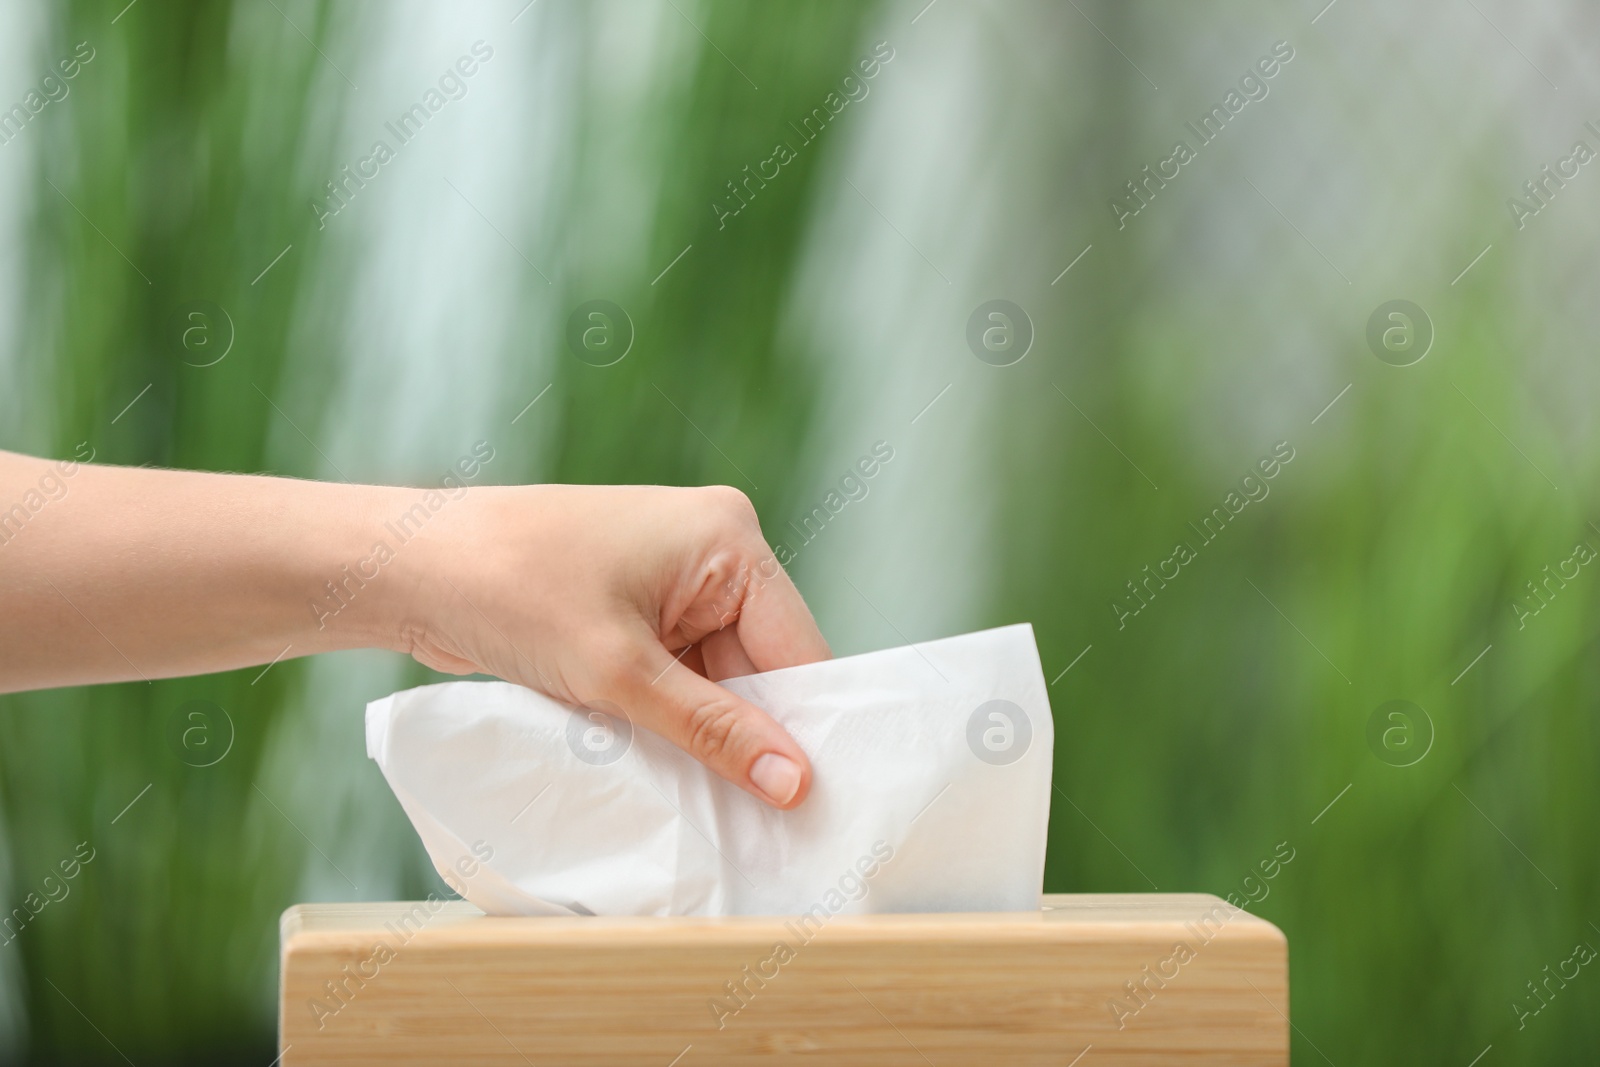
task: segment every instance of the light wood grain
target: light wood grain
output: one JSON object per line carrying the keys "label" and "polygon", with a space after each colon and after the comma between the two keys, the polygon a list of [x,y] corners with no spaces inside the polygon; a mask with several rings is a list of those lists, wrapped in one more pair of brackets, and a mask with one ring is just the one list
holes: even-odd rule
{"label": "light wood grain", "polygon": [[[802,939],[793,918],[487,918],[465,903],[301,905],[283,915],[280,1032],[284,1067],[445,1064],[727,1065],[787,1056],[828,1064],[1038,1064],[1065,1067],[1088,1048],[1080,1067],[1168,1063],[1265,1067],[1288,1064],[1287,946],[1278,928],[1207,895],[1046,896],[1038,913],[832,917]],[[743,981],[746,994],[735,1000],[724,983]],[[1144,986],[1136,1000],[1126,982]]]}

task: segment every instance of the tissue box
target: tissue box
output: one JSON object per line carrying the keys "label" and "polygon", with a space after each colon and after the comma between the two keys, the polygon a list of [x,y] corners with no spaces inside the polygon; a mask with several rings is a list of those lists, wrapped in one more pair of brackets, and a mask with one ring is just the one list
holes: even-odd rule
{"label": "tissue box", "polygon": [[1287,1065],[1289,1052],[1287,945],[1278,928],[1211,895],[1046,895],[1038,912],[721,918],[587,917],[490,918],[464,902],[299,905],[286,911],[281,926],[280,1047],[284,1066],[556,1063],[698,1067],[793,1055],[831,1064],[1048,1064],[1052,1067],[1152,1064]]}

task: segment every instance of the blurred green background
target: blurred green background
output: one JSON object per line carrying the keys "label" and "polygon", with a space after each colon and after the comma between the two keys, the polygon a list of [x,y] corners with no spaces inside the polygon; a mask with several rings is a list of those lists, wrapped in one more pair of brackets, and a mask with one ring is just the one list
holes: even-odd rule
{"label": "blurred green background", "polygon": [[[1584,943],[1596,948],[1600,571],[1573,562],[1578,544],[1600,548],[1595,470],[1597,168],[1563,164],[1578,140],[1600,150],[1595,10],[1574,0],[1427,5],[1120,2],[518,0],[478,4],[5,0],[0,5],[1,107],[0,226],[0,447],[64,457],[85,443],[99,460],[363,481],[434,482],[479,439],[497,448],[488,481],[729,483],[747,491],[840,654],[1025,620],[1035,623],[1058,726],[1047,890],[1232,893],[1289,934],[1296,1060],[1309,1063],[1591,1063],[1600,1040],[1600,976],[1585,970],[1542,1005],[1527,987]],[[356,652],[218,676],[0,697],[0,885],[14,908],[82,841],[95,850],[69,891],[0,948],[0,1048],[7,1063],[269,1063],[274,1049],[277,916],[291,902],[397,898],[444,890],[363,746],[363,703],[434,676],[395,655]],[[626,310],[634,340],[621,362],[576,358],[565,338],[573,309],[600,298]],[[896,458],[808,544],[791,528],[881,439]],[[1020,306],[1034,338],[1024,357],[969,348],[968,318],[995,298]],[[1226,96],[1281,41],[1291,54],[1233,115]],[[1127,187],[1182,139],[1196,156],[1134,201]],[[1369,345],[1368,319],[1390,300],[1414,302],[1397,334]],[[729,190],[782,142],[794,151],[772,180]],[[1264,485],[1212,542],[1195,531],[1206,516]],[[395,156],[328,198],[382,138]],[[420,101],[430,116],[403,144],[387,127]],[[1268,482],[1240,481],[1276,449],[1294,455]],[[1214,105],[1231,118],[1210,144],[1190,131]],[[1171,577],[1179,541],[1196,553]]]}

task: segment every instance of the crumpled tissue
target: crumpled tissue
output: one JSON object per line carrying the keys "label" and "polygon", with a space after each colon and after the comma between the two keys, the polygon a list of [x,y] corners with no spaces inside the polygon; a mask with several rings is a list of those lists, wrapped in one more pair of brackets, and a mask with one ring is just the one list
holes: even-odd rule
{"label": "crumpled tissue", "polygon": [[1023,624],[727,680],[721,684],[765,710],[791,733],[813,762],[813,785],[807,800],[791,812],[774,810],[612,708],[573,708],[524,687],[502,682],[451,682],[396,693],[367,706],[367,744],[442,877],[466,899],[492,915],[756,915],[1035,910],[1041,893],[1052,773],[1053,723],[1032,627]]}

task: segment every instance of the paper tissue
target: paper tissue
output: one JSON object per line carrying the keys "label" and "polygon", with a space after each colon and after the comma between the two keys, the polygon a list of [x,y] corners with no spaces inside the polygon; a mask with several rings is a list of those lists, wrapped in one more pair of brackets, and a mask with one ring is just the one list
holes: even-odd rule
{"label": "paper tissue", "polygon": [[813,762],[813,788],[798,809],[780,813],[709,771],[671,743],[629,723],[618,709],[571,708],[528,689],[504,682],[453,682],[404,691],[374,702],[367,708],[367,744],[447,884],[491,915],[810,915],[817,920],[841,913],[1036,910],[1041,892],[1051,783],[1053,726],[1032,627],[1024,624],[728,680],[721,684],[767,711],[794,736]]}

